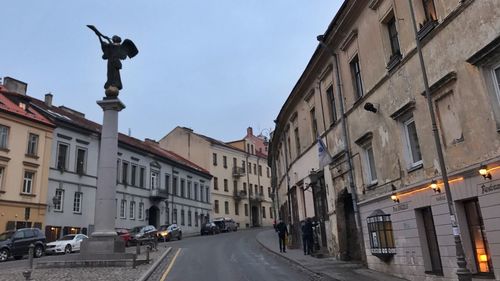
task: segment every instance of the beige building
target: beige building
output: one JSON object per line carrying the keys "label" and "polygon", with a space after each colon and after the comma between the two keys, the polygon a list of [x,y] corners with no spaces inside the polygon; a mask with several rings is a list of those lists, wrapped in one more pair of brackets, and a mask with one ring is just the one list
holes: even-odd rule
{"label": "beige building", "polygon": [[3,85],[0,85],[0,234],[6,230],[27,227],[36,227],[42,229],[45,222],[49,164],[54,125],[30,105],[30,97],[26,96],[26,84],[13,79],[6,77]]}
{"label": "beige building", "polygon": [[265,226],[272,225],[274,214],[271,197],[270,169],[267,165],[266,148],[264,144],[264,139],[254,136],[251,127],[247,131],[247,136],[241,140],[227,143],[199,134],[188,128],[177,127],[159,141],[160,147],[174,152],[207,170],[213,175],[210,201],[213,208],[210,219],[221,217],[228,217],[237,222],[240,228],[246,228],[254,226]]}
{"label": "beige building", "polygon": [[[270,149],[277,166],[277,177],[280,201],[299,205],[286,195],[288,177],[291,189],[297,188],[299,198],[304,184],[313,180],[321,193],[324,187],[326,208],[322,208],[322,196],[313,198],[317,216],[329,222],[325,225],[328,250],[333,255],[343,259],[366,259],[368,267],[414,280],[457,280],[457,258],[447,200],[453,200],[468,269],[478,278],[500,279],[500,172],[500,138],[498,134],[500,123],[500,0],[434,0],[412,1],[416,16],[418,35],[427,69],[433,105],[451,188],[452,199],[445,196],[424,87],[408,1],[380,0],[364,1],[346,0],[321,39],[326,45],[320,44],[278,115],[277,124]],[[333,158],[329,165],[308,177],[306,172],[318,166],[318,153],[313,157],[310,151],[317,145],[314,136],[318,132]],[[355,241],[355,237],[363,237],[361,245]]]}

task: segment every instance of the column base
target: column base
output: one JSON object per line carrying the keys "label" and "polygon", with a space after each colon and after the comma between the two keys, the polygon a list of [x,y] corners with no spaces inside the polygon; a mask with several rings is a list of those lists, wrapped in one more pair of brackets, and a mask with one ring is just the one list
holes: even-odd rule
{"label": "column base", "polygon": [[83,256],[94,256],[103,254],[104,255],[110,255],[120,253],[125,253],[125,242],[120,238],[116,236],[93,236],[88,239],[83,240],[81,244],[80,255]]}

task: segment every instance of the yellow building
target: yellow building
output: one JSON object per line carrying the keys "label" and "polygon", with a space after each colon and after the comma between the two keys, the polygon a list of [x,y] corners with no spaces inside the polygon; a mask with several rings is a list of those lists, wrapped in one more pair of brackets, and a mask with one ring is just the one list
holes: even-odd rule
{"label": "yellow building", "polygon": [[30,97],[26,96],[26,84],[10,78],[4,78],[4,85],[0,85],[0,233],[6,230],[25,227],[36,227],[41,229],[45,220],[49,165],[54,125],[33,108],[30,104]]}

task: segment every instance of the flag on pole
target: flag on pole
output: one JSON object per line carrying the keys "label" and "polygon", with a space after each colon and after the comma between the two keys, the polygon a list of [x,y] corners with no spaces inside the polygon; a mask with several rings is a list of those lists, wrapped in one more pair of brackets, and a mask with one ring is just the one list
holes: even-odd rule
{"label": "flag on pole", "polygon": [[319,168],[320,170],[324,168],[327,164],[328,166],[332,160],[332,159],[325,145],[320,137],[318,136],[317,140],[318,148]]}

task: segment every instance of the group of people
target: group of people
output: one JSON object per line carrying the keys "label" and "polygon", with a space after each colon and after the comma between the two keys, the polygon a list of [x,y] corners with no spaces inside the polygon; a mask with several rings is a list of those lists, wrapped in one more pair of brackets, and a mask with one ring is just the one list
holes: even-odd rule
{"label": "group of people", "polygon": [[[314,232],[313,228],[315,224],[313,222],[311,218],[307,218],[301,222],[301,227],[304,255],[309,255],[313,253],[314,243]],[[286,224],[281,220],[279,220],[279,224],[275,224],[275,229],[278,234],[280,251],[282,253],[286,253],[286,246],[288,233],[288,229]]]}

